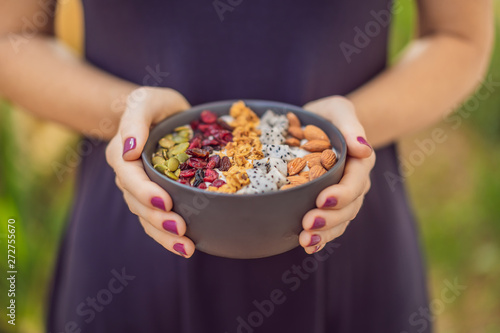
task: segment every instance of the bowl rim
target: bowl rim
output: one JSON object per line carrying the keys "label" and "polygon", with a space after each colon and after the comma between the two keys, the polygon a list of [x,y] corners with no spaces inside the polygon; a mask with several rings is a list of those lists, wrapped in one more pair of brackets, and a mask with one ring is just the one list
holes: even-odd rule
{"label": "bowl rim", "polygon": [[299,185],[283,191],[276,191],[254,194],[246,194],[226,193],[214,192],[184,185],[169,178],[155,169],[147,156],[144,148],[150,143],[150,135],[148,138],[141,153],[141,157],[144,167],[159,175],[181,189],[194,191],[194,193],[204,194],[210,196],[245,198],[251,198],[281,194],[286,193],[292,193],[308,185],[318,183],[329,175],[335,172],[345,164],[347,152],[347,147],[345,139],[341,132],[334,124],[323,117],[295,105],[276,101],[253,99],[231,99],[211,102],[195,105],[188,109],[174,114],[164,119],[150,129],[150,133],[154,131],[158,126],[164,122],[187,112],[202,109],[209,109],[214,106],[220,106],[220,104],[231,104],[241,100],[247,105],[247,103],[270,104],[269,108],[283,107],[284,110],[289,109],[290,111],[299,110],[308,114],[319,121],[330,123],[340,140],[343,153],[339,155],[337,151],[337,163],[323,175],[315,179],[304,184]]}

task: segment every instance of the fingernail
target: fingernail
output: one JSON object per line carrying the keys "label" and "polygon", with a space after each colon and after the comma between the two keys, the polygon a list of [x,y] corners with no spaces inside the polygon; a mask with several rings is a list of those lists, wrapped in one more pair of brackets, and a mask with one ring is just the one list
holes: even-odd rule
{"label": "fingernail", "polygon": [[136,140],[134,137],[130,137],[125,140],[123,150],[123,155],[129,151],[135,149],[136,145]]}
{"label": "fingernail", "polygon": [[153,197],[151,200],[151,204],[156,208],[160,209],[164,211],[166,211],[165,205],[163,199],[159,197]]}
{"label": "fingernail", "polygon": [[321,237],[318,235],[312,235],[311,238],[310,244],[307,246],[312,246],[316,245],[321,241]]}
{"label": "fingernail", "polygon": [[322,207],[323,208],[328,208],[335,207],[337,204],[337,199],[334,197],[328,197],[324,203]]}
{"label": "fingernail", "polygon": [[325,226],[326,224],[326,220],[322,217],[316,217],[314,221],[313,226],[312,225],[311,229],[319,229]]}
{"label": "fingernail", "polygon": [[175,245],[174,243],[173,249],[179,253],[185,256],[187,256],[187,254],[184,248],[184,245],[181,243],[176,243]]}
{"label": "fingernail", "polygon": [[321,245],[317,245],[315,248],[314,252],[312,253],[314,253],[318,252],[321,247]]}
{"label": "fingernail", "polygon": [[370,145],[366,140],[366,139],[360,136],[358,138],[357,136],[357,141],[362,144],[367,146],[371,149],[373,150],[373,149]]}
{"label": "fingernail", "polygon": [[165,220],[162,224],[162,225],[165,230],[170,232],[176,235],[178,235],[177,227],[176,225],[176,221],[172,220]]}

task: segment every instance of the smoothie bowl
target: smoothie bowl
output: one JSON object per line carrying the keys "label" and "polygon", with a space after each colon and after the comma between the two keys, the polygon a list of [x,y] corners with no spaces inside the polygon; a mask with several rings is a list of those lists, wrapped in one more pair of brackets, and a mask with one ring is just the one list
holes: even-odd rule
{"label": "smoothie bowl", "polygon": [[158,184],[170,194],[173,202],[173,211],[182,216],[188,225],[186,234],[196,245],[196,249],[212,255],[231,258],[260,258],[283,253],[298,246],[298,236],[302,229],[301,220],[306,212],[314,208],[317,195],[325,188],[339,182],[343,173],[346,156],[346,143],[338,129],[330,122],[319,116],[292,105],[276,102],[256,100],[224,101],[200,105],[167,118],[152,129],[142,154],[142,159],[146,172],[152,181]]}

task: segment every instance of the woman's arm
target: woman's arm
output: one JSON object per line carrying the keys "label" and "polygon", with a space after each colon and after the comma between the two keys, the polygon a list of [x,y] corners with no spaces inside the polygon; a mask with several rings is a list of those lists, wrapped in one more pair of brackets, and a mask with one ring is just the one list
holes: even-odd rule
{"label": "woman's arm", "polygon": [[360,121],[364,126],[371,144],[376,147],[381,146],[399,138],[407,133],[419,130],[436,122],[452,111],[479,83],[487,68],[492,47],[494,29],[492,0],[419,0],[419,38],[410,45],[397,64],[348,96],[355,105]]}
{"label": "woman's arm", "polygon": [[[40,4],[48,5],[50,1],[26,0],[20,1],[0,0],[0,95],[10,99],[38,116],[56,121],[84,133],[91,133],[96,130],[106,139],[113,137],[116,132],[123,108],[116,107],[118,101],[128,95],[137,86],[105,73],[79,59],[55,39],[54,30],[55,0],[47,7],[42,8]],[[46,25],[40,25],[41,20],[33,20],[34,15],[46,18]],[[30,27],[36,27],[36,32],[32,36]],[[107,120],[105,125],[101,123],[103,119]]]}

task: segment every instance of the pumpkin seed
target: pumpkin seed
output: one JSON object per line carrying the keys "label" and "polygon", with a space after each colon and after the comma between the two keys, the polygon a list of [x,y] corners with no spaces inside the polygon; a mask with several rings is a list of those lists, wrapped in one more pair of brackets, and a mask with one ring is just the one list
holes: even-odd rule
{"label": "pumpkin seed", "polygon": [[189,146],[189,142],[184,142],[178,144],[171,149],[170,148],[170,152],[174,155],[177,155],[186,151]]}
{"label": "pumpkin seed", "polygon": [[163,157],[159,156],[154,156],[152,159],[153,166],[154,165],[156,165],[165,163],[166,160]]}
{"label": "pumpkin seed", "polygon": [[173,140],[176,143],[183,143],[188,141],[188,138],[183,136],[178,135],[174,137]]}
{"label": "pumpkin seed", "polygon": [[176,157],[179,161],[179,162],[183,163],[187,161],[188,158],[189,160],[189,155],[188,155],[185,153],[179,153]]}
{"label": "pumpkin seed", "polygon": [[176,128],[173,130],[176,132],[186,131],[190,131],[191,128],[188,126],[180,126]]}
{"label": "pumpkin seed", "polygon": [[163,149],[162,152],[162,157],[166,160],[167,160],[171,157],[168,156],[168,149]]}
{"label": "pumpkin seed", "polygon": [[158,171],[162,173],[166,173],[164,172],[167,171],[167,166],[164,164],[156,164],[158,165],[154,165],[154,168]]}
{"label": "pumpkin seed", "polygon": [[174,157],[171,157],[167,162],[167,166],[170,171],[176,171],[178,169],[179,165],[180,164],[178,159]]}
{"label": "pumpkin seed", "polygon": [[173,172],[169,171],[166,172],[167,177],[168,177],[174,180],[177,180],[178,178]]}
{"label": "pumpkin seed", "polygon": [[181,131],[177,134],[182,137],[189,138],[191,134],[190,131]]}
{"label": "pumpkin seed", "polygon": [[179,169],[177,169],[174,173],[178,178],[180,175],[181,170]]}
{"label": "pumpkin seed", "polygon": [[169,139],[163,138],[159,140],[159,145],[164,148],[170,148],[174,146],[175,142]]}

